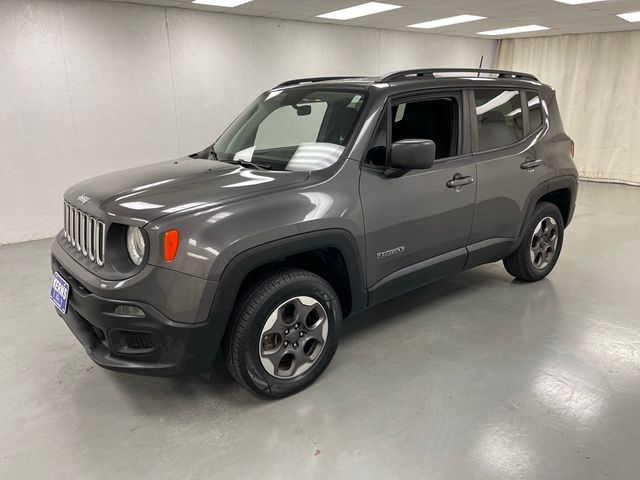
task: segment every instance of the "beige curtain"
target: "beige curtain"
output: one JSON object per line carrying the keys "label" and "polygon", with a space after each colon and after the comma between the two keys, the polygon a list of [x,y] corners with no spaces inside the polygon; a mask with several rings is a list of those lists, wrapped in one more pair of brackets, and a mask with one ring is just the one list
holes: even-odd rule
{"label": "beige curtain", "polygon": [[640,31],[574,35],[502,40],[499,46],[496,62],[498,68],[534,73],[540,80],[556,89],[565,130],[575,141],[575,160],[581,176],[586,179],[619,182],[640,185]]}

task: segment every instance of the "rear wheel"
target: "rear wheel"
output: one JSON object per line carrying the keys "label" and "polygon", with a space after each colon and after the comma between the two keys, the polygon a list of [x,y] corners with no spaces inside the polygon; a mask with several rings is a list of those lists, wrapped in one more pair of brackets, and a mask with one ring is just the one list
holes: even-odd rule
{"label": "rear wheel", "polygon": [[509,274],[518,279],[531,282],[540,280],[548,275],[554,267],[559,257],[563,242],[564,226],[562,215],[556,205],[546,202],[542,202],[537,204],[527,225],[525,235],[517,250],[503,260],[504,265]]}
{"label": "rear wheel", "polygon": [[237,303],[223,345],[226,362],[231,373],[243,386],[256,393],[270,397],[283,397],[296,393],[311,384],[329,364],[337,348],[342,326],[342,313],[336,294],[328,282],[313,273],[299,269],[291,269],[268,276],[250,286]]}

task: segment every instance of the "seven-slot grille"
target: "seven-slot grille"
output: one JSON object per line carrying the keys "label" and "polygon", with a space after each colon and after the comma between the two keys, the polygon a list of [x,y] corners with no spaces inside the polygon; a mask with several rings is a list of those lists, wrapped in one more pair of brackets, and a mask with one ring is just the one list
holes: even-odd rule
{"label": "seven-slot grille", "polygon": [[105,223],[95,218],[90,216],[78,209],[65,202],[64,205],[64,236],[78,251],[100,266],[104,265],[106,227]]}

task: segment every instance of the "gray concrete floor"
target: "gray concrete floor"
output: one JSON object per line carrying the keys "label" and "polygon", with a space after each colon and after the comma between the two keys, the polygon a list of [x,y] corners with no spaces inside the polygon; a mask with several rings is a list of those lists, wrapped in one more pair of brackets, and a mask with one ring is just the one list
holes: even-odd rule
{"label": "gray concrete floor", "polygon": [[497,262],[454,276],[359,314],[348,321],[340,348],[329,368],[314,386],[298,395],[279,401],[266,401],[249,394],[220,371],[212,380],[202,377],[163,379],[112,373],[95,366],[49,303],[49,240],[0,248],[1,323],[0,333],[0,478],[306,478],[388,479],[393,478],[577,478],[639,478],[640,464],[640,188],[582,183],[575,220],[567,232],[562,257],[550,277],[536,284],[515,283]]}

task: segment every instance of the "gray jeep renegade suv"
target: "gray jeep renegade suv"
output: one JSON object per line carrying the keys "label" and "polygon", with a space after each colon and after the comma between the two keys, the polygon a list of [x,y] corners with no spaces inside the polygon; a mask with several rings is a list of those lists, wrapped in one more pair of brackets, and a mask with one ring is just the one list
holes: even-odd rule
{"label": "gray jeep renegade suv", "polygon": [[529,74],[496,70],[426,69],[396,72],[380,78],[311,78],[288,81],[262,94],[228,128],[213,145],[190,156],[97,177],[75,185],[64,194],[64,227],[52,244],[53,285],[50,293],[59,313],[98,365],[118,371],[166,375],[207,372],[220,348],[232,375],[251,391],[274,398],[289,395],[310,385],[328,365],[338,346],[343,317],[440,278],[484,263],[502,260],[508,273],[523,281],[537,281],[548,275],[559,258],[564,230],[572,219],[578,184],[571,139],[564,133],[554,91]]}

